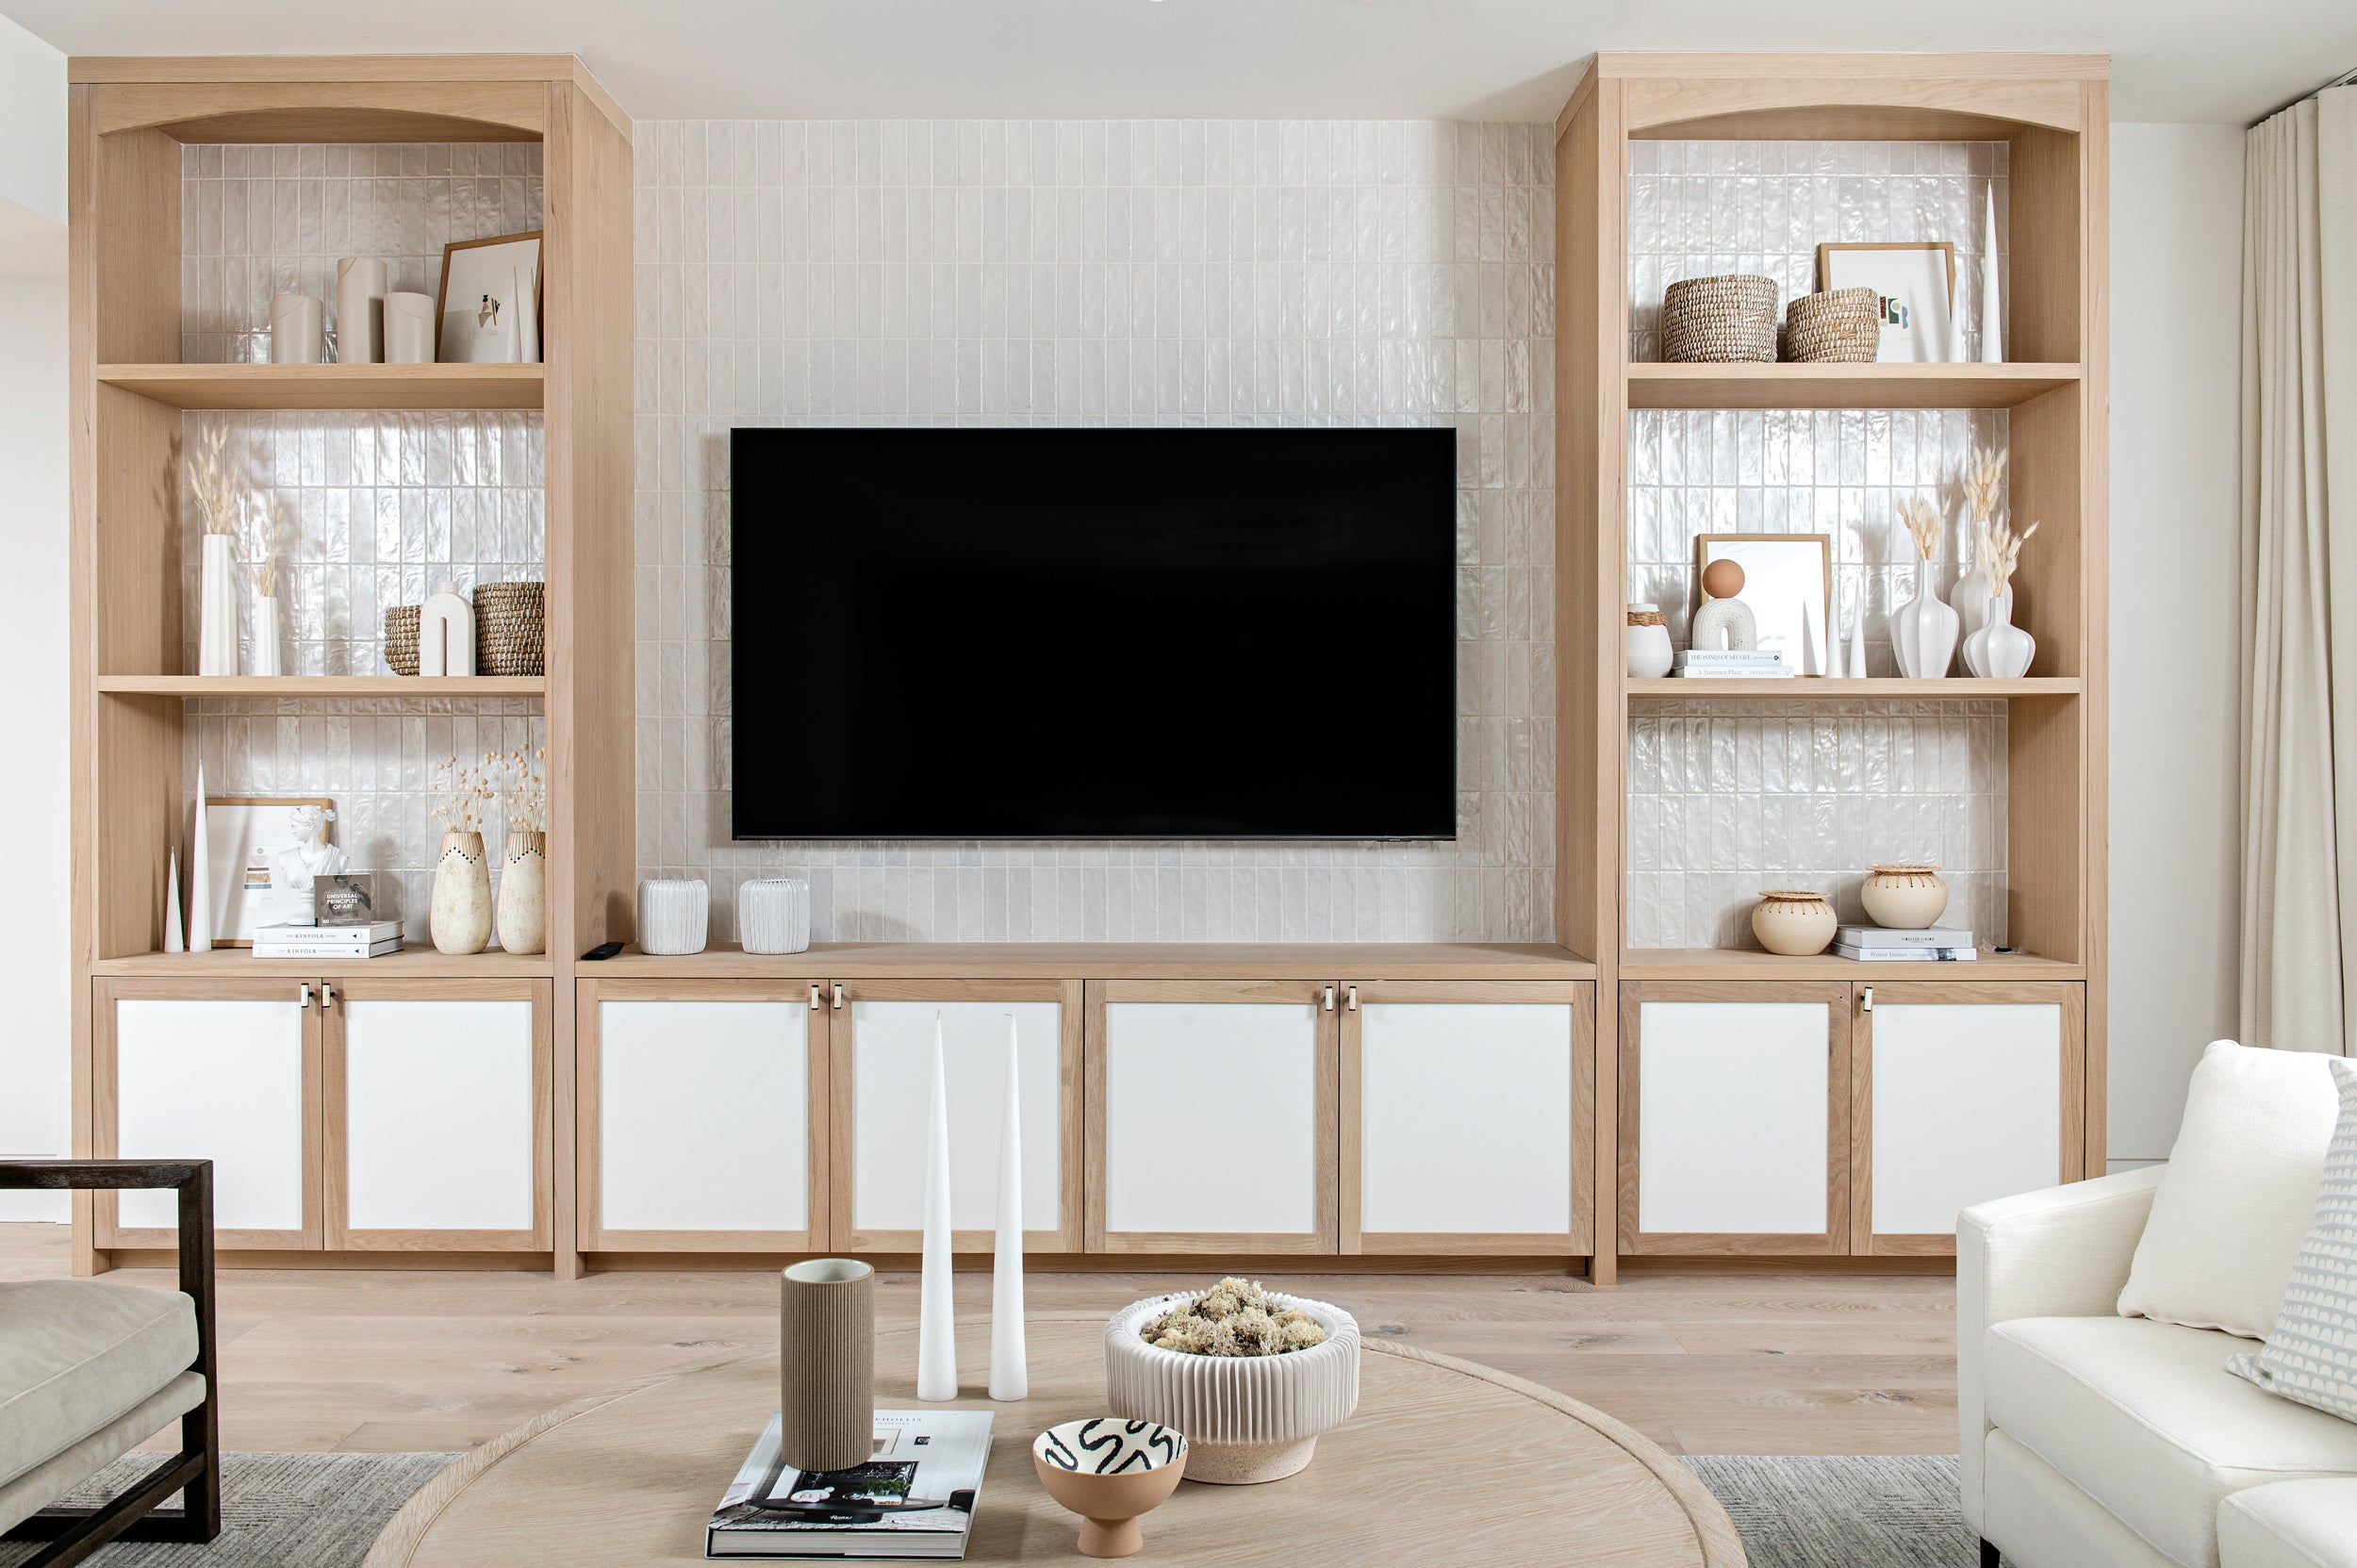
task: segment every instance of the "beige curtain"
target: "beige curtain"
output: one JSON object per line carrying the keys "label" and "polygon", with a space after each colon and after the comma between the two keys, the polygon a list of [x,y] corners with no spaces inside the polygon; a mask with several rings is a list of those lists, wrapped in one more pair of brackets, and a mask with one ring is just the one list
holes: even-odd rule
{"label": "beige curtain", "polygon": [[2278,114],[2250,131],[2247,141],[2242,391],[2242,516],[2246,719],[2243,759],[2242,1040],[2250,1045],[2357,1054],[2357,88],[2331,90]]}

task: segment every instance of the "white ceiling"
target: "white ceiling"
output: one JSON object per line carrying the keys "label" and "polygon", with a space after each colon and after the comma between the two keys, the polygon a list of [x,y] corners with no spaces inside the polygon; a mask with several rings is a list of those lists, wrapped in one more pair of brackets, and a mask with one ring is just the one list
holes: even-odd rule
{"label": "white ceiling", "polygon": [[2003,50],[2107,53],[2115,58],[2115,119],[2248,122],[2357,64],[2357,5],[2342,0],[0,0],[0,10],[68,54],[570,52],[581,55],[635,117],[1392,117],[1553,118],[1586,56],[1596,50]]}

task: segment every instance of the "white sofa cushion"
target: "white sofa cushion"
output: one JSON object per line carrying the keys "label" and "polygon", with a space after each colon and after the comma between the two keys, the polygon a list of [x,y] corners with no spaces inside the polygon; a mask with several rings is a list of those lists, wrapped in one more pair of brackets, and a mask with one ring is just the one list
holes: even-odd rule
{"label": "white sofa cushion", "polygon": [[2266,1391],[2349,1420],[2357,1420],[2357,1068],[2336,1057],[2329,1063],[2340,1089],[2339,1123],[2328,1153],[2312,1222],[2301,1244],[2273,1331],[2260,1351],[2231,1357],[2227,1368]]}
{"label": "white sofa cushion", "polygon": [[2218,1511],[2217,1529],[2222,1568],[2357,1568],[2357,1477],[2281,1482],[2245,1489],[2227,1499]]}
{"label": "white sofa cushion", "polygon": [[2338,1094],[2329,1067],[2333,1057],[2303,1052],[2248,1048],[2222,1040],[2208,1047],[2190,1081],[2182,1127],[2118,1303],[2118,1312],[2263,1340],[2271,1333],[2299,1247],[2312,1217],[2325,1156],[2338,1115]]}
{"label": "white sofa cushion", "polygon": [[2165,1556],[2190,1568],[2213,1568],[2218,1561],[2216,1532],[2218,1505],[2229,1494],[2267,1482],[2357,1473],[2357,1426],[2268,1395],[2223,1370],[2235,1341],[2221,1333],[2131,1318],[2019,1318],[1997,1324],[1985,1335],[1987,1417]]}

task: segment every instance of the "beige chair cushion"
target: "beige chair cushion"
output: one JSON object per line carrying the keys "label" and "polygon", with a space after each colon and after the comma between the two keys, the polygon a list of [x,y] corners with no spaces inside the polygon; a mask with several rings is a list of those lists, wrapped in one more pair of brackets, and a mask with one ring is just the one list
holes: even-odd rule
{"label": "beige chair cushion", "polygon": [[[205,1379],[194,1373],[184,1372],[148,1399],[66,1449],[11,1479],[0,1483],[0,1533],[14,1527],[22,1520],[60,1500],[109,1464],[205,1401]],[[156,1464],[172,1456],[157,1455],[140,1466],[142,1475],[151,1474]]]}
{"label": "beige chair cushion", "polygon": [[2219,1510],[2217,1527],[2223,1568],[2357,1568],[2357,1477],[2283,1482],[2243,1490],[2226,1500]]}
{"label": "beige chair cushion", "polygon": [[2224,1362],[2243,1344],[2222,1333],[2134,1318],[2021,1318],[1998,1324],[1986,1332],[1986,1407],[1989,1421],[2087,1494],[2164,1556],[2193,1568],[2217,1565],[2217,1521],[2220,1503],[2232,1493],[2270,1482],[2357,1473],[2357,1426],[2267,1395],[2224,1370]]}
{"label": "beige chair cushion", "polygon": [[139,1406],[188,1369],[198,1354],[194,1306],[188,1295],[91,1280],[37,1280],[0,1284],[0,1483],[18,1477]]}

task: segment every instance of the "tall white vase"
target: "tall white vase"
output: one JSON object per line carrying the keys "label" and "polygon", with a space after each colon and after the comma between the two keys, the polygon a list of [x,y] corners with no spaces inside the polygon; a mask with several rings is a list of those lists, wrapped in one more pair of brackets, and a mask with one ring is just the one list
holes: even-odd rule
{"label": "tall white vase", "polygon": [[487,947],[493,925],[493,910],[485,847],[480,832],[446,830],[432,885],[429,932],[436,949],[442,953],[463,955],[482,952]]}
{"label": "tall white vase", "polygon": [[197,673],[202,676],[233,676],[239,674],[238,615],[234,536],[207,532],[203,538]]}
{"label": "tall white vase", "polygon": [[255,600],[250,674],[260,676],[277,676],[283,673],[281,655],[282,619],[279,600],[273,596],[257,596]]}
{"label": "tall white vase", "polygon": [[493,923],[503,950],[516,954],[537,954],[546,949],[546,880],[545,834],[511,828],[506,840]]}
{"label": "tall white vase", "polygon": [[1960,623],[1956,611],[1931,593],[1929,563],[1919,563],[1915,596],[1893,614],[1891,627],[1893,650],[1903,676],[1911,679],[1945,679],[1957,643]]}
{"label": "tall white vase", "polygon": [[203,764],[199,762],[192,832],[190,836],[191,861],[187,950],[192,953],[209,952],[212,948],[212,902],[210,885],[208,834],[206,825],[206,798]]}
{"label": "tall white vase", "polygon": [[387,290],[388,277],[386,263],[377,258],[351,256],[338,262],[337,289],[338,311],[337,329],[338,360],[342,364],[382,363],[382,302]]}
{"label": "tall white vase", "polygon": [[1001,1156],[996,1216],[989,1395],[996,1400],[1021,1400],[1029,1397],[1023,1271],[1023,1212],[1021,1168],[1019,1051],[1016,1017],[1011,1013],[1007,1018],[1006,1076],[1002,1110]]}
{"label": "tall white vase", "polygon": [[934,1403],[956,1398],[958,1392],[952,1293],[951,1195],[942,1023],[937,1014],[927,1132],[926,1179],[920,1287],[920,1316],[916,1393],[918,1399]]}
{"label": "tall white vase", "polygon": [[1993,602],[1990,621],[1965,640],[1965,662],[1974,674],[1986,679],[2017,679],[2026,674],[2035,657],[2036,638],[2012,625],[2010,593]]}

